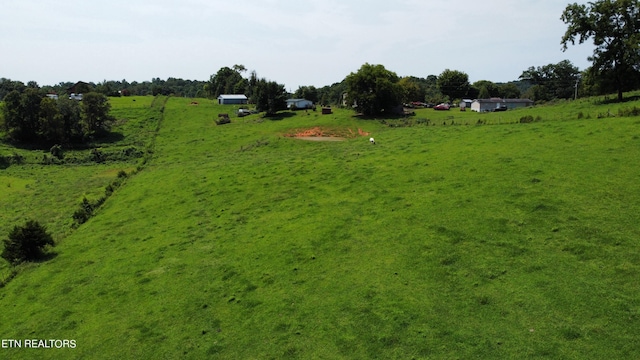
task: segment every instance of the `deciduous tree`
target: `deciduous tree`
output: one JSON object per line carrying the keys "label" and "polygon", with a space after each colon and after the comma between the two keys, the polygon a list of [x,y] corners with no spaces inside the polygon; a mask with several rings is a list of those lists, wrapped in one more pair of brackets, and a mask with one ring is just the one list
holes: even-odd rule
{"label": "deciduous tree", "polygon": [[623,91],[629,90],[638,85],[638,74],[640,70],[640,0],[599,0],[586,4],[569,4],[562,14],[561,19],[568,27],[561,41],[563,51],[567,49],[569,44],[574,45],[576,41],[581,44],[593,37],[595,48],[593,54],[589,59],[592,63],[591,71],[598,76],[606,75],[613,80],[620,102],[623,98]]}
{"label": "deciduous tree", "polygon": [[56,101],[47,97],[41,99],[40,108],[40,122],[39,126],[40,130],[40,135],[42,139],[50,143],[66,143],[67,141],[64,130],[64,123],[57,106]]}
{"label": "deciduous tree", "polygon": [[533,84],[533,88],[528,91],[528,95],[532,100],[537,101],[542,100],[546,101],[554,99],[568,99],[573,97],[576,83],[579,77],[580,71],[568,60],[563,60],[556,64],[552,64],[536,67],[531,66],[520,75],[519,79]]}
{"label": "deciduous tree", "polygon": [[89,92],[91,93],[84,94],[81,107],[81,118],[83,133],[87,138],[109,130],[113,119],[109,113],[110,109],[110,104],[107,97],[102,94],[94,92]]}
{"label": "deciduous tree", "polygon": [[210,97],[215,98],[222,94],[244,94],[248,86],[248,81],[242,77],[240,71],[246,71],[242,65],[234,65],[234,69],[227,67],[221,68],[216,74],[211,76],[209,82],[204,87],[205,90]]}
{"label": "deciduous tree", "polygon": [[467,73],[455,70],[446,69],[439,75],[437,81],[437,85],[441,93],[449,97],[450,100],[459,99],[463,98],[467,93],[470,87]]}
{"label": "deciduous tree", "polygon": [[263,78],[263,79],[258,80],[253,91],[254,95],[253,100],[255,102],[256,108],[260,112],[265,111],[267,116],[275,115],[278,111],[286,109],[286,105],[287,93],[284,85],[272,81],[268,81]]}
{"label": "deciduous tree", "polygon": [[347,87],[347,104],[355,104],[357,111],[368,116],[372,116],[380,114],[384,112],[390,112],[399,105],[401,104],[401,95],[402,91],[398,85],[399,77],[393,72],[385,69],[383,65],[371,65],[366,63],[355,73],[349,74],[345,79]]}
{"label": "deciduous tree", "polygon": [[294,99],[295,98],[305,99],[314,102],[312,103],[317,103],[319,99],[318,98],[318,90],[313,86],[300,86],[293,95]]}

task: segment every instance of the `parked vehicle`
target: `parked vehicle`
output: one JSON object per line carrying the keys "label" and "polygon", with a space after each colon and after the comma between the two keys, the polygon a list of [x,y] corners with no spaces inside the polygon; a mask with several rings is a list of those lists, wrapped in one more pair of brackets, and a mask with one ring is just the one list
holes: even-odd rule
{"label": "parked vehicle", "polygon": [[251,114],[250,110],[240,108],[242,109],[238,109],[237,113],[239,117],[243,117]]}
{"label": "parked vehicle", "polygon": [[434,110],[450,110],[450,105],[445,103],[441,103],[433,107]]}

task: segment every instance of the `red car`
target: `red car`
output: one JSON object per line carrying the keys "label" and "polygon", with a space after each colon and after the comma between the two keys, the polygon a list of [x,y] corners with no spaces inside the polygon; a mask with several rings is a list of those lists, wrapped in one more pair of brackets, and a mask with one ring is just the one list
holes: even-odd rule
{"label": "red car", "polygon": [[434,110],[450,110],[450,105],[445,103],[442,103],[433,107]]}

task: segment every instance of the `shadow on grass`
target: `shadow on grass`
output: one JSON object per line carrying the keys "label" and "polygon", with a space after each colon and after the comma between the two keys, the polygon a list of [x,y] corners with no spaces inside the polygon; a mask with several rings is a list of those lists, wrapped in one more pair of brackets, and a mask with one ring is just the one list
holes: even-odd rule
{"label": "shadow on grass", "polygon": [[59,253],[53,252],[48,252],[41,255],[36,259],[18,264],[12,267],[10,271],[4,278],[0,278],[0,289],[3,288],[20,273],[20,266],[30,263],[34,263],[38,264],[46,262],[51,260],[57,257]]}
{"label": "shadow on grass", "polygon": [[58,256],[58,253],[56,252],[47,252],[45,253],[44,253],[37,259],[32,260],[31,262],[36,263],[43,263],[52,260]]}
{"label": "shadow on grass", "polygon": [[384,113],[376,115],[366,115],[359,113],[354,115],[355,118],[362,120],[399,120],[411,118],[416,116],[415,112],[409,112],[402,114],[386,114]]}
{"label": "shadow on grass", "polygon": [[282,120],[286,118],[290,118],[296,115],[294,112],[289,111],[287,112],[282,112],[274,114],[269,115],[265,115],[262,117],[273,121],[277,121]]}
{"label": "shadow on grass", "polygon": [[594,102],[596,105],[600,105],[615,104],[631,102],[640,100],[640,95],[635,95],[633,96],[623,97],[622,101],[620,102],[616,96],[611,97],[607,96],[606,96],[600,100],[598,100]]}
{"label": "shadow on grass", "polygon": [[[106,132],[101,134],[97,137],[84,142],[76,141],[68,143],[63,146],[64,149],[74,149],[81,150],[94,148],[104,144],[114,144],[124,140],[125,136],[119,132]],[[49,151],[52,146],[59,144],[59,143],[47,141],[36,141],[26,142],[7,139],[4,139],[3,142],[14,147],[22,150],[39,151]]]}

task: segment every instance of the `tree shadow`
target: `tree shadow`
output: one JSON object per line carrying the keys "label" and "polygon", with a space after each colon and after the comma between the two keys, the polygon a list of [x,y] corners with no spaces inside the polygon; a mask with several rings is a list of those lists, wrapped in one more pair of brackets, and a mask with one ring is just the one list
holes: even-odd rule
{"label": "tree shadow", "polygon": [[125,137],[122,133],[118,132],[105,132],[107,133],[100,134],[100,136],[96,138],[95,139],[92,143],[97,144],[113,144],[122,141]]}
{"label": "tree shadow", "polygon": [[262,117],[273,121],[278,121],[283,120],[286,118],[290,118],[295,116],[296,114],[293,112],[289,111],[287,112],[280,112],[275,114],[269,115],[265,115]]}
{"label": "tree shadow", "polygon": [[398,120],[407,119],[416,116],[415,111],[405,113],[401,114],[395,113],[389,113],[387,114],[383,113],[375,115],[365,115],[361,113],[358,113],[352,116],[361,120]]}
{"label": "tree shadow", "polygon": [[[78,150],[94,148],[103,144],[114,144],[122,141],[126,138],[121,132],[104,132],[93,138],[83,142],[78,139],[65,144],[61,147],[64,149],[76,149]],[[21,150],[38,151],[49,151],[53,145],[63,145],[59,143],[47,141],[35,141],[27,142],[8,139],[3,139],[4,143]]]}
{"label": "tree shadow", "polygon": [[49,251],[44,253],[43,253],[36,259],[34,259],[30,262],[37,263],[42,263],[55,259],[58,255],[58,253],[53,251]]}
{"label": "tree shadow", "polygon": [[623,97],[622,101],[618,101],[618,100],[617,96],[605,96],[600,100],[595,101],[594,103],[599,105],[616,104],[631,102],[637,101],[640,100],[640,96],[638,95],[632,95],[634,96]]}

